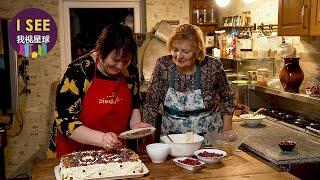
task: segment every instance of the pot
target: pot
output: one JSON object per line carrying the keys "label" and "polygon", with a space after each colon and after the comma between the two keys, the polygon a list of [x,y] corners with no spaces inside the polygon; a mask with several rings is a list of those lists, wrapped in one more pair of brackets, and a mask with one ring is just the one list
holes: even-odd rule
{"label": "pot", "polygon": [[299,59],[301,58],[295,57],[287,57],[285,58],[284,59],[284,65],[279,74],[280,81],[285,91],[290,92],[299,93],[299,88],[304,78],[304,74],[299,64]]}

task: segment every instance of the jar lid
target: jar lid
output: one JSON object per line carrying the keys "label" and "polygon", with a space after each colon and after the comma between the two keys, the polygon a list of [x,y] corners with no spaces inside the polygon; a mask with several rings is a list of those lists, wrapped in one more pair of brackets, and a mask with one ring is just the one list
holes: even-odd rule
{"label": "jar lid", "polygon": [[6,129],[7,124],[3,123],[0,123],[0,132],[7,130]]}
{"label": "jar lid", "polygon": [[261,69],[257,69],[257,71],[263,72],[270,71],[268,69],[264,68],[259,68]]}

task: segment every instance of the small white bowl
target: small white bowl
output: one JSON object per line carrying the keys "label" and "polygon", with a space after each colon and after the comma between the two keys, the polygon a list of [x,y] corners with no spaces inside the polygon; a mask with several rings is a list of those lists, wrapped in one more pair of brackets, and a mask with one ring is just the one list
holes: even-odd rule
{"label": "small white bowl", "polygon": [[[201,149],[196,151],[195,150],[194,154],[198,159],[205,162],[205,163],[212,164],[219,163],[223,157],[224,157],[228,154],[225,151],[216,149]],[[218,154],[220,156],[204,156],[201,154],[205,154],[203,153],[210,155],[214,153],[214,154]]]}
{"label": "small white bowl", "polygon": [[169,134],[170,138],[174,141],[172,143],[167,136],[163,136],[160,138],[161,142],[168,144],[170,147],[170,152],[169,154],[174,157],[191,156],[193,156],[194,152],[200,148],[204,140],[204,137],[194,134],[193,141],[191,142],[187,142],[186,134]]}
{"label": "small white bowl", "polygon": [[161,163],[165,161],[169,153],[170,149],[170,148],[168,144],[160,143],[154,143],[146,146],[147,153],[153,163]]}
{"label": "small white bowl", "polygon": [[[178,157],[174,159],[173,160],[177,166],[181,167],[188,170],[193,171],[200,169],[204,166],[205,163],[201,161],[200,161],[197,159],[189,157]],[[193,165],[184,163],[182,162],[186,160],[187,158],[190,161],[196,162],[199,164],[195,164]]]}
{"label": "small white bowl", "polygon": [[247,126],[252,127],[259,126],[257,125],[261,124],[262,120],[265,119],[265,116],[260,114],[258,114],[254,116],[252,115],[254,114],[242,114],[244,115],[240,115],[240,118],[244,119],[244,123],[245,122]]}

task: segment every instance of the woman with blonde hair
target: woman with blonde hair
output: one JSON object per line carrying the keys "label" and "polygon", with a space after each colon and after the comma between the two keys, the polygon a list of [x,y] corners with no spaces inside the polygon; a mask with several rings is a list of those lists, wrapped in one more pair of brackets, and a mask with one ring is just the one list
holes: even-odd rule
{"label": "woman with blonde hair", "polygon": [[209,132],[221,132],[227,135],[233,134],[232,127],[232,119],[234,94],[229,85],[221,61],[205,55],[205,45],[202,32],[196,25],[184,24],[176,28],[172,33],[167,43],[170,54],[159,58],[156,63],[147,92],[143,113],[143,120],[155,125],[161,103],[163,107],[161,130],[161,134],[184,133],[191,131],[202,135]]}

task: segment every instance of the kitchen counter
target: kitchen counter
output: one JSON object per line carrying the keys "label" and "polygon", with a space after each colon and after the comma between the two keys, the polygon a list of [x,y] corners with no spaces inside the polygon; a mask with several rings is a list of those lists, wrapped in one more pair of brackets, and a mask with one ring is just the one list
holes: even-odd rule
{"label": "kitchen counter", "polygon": [[[247,137],[242,145],[249,150],[258,155],[277,165],[281,165],[296,164],[312,162],[320,162],[320,139],[314,136],[309,135],[305,133],[298,131],[284,125],[277,123],[271,119],[266,119],[257,127],[249,127],[244,124],[244,122],[233,122],[233,126],[234,130],[238,132],[242,137]],[[278,145],[281,140],[291,140],[296,141],[296,145],[292,152],[283,152]]]}
{"label": "kitchen counter", "polygon": [[[205,167],[199,170],[194,172],[183,169],[175,165],[173,161],[168,158],[164,163],[158,164],[151,163],[150,159],[148,158],[146,154],[140,155],[141,159],[145,164],[149,170],[149,173],[140,179],[206,179],[208,178],[212,179],[216,178],[221,179],[285,179],[299,179],[294,176],[286,172],[280,172],[277,168],[267,165],[264,160],[251,156],[244,152],[235,152],[235,154],[231,156],[224,158],[221,163],[209,165],[205,165]],[[55,180],[54,171],[54,167],[59,164],[59,159],[46,159],[34,161],[32,172],[32,180],[40,180],[44,179],[49,180]]]}

